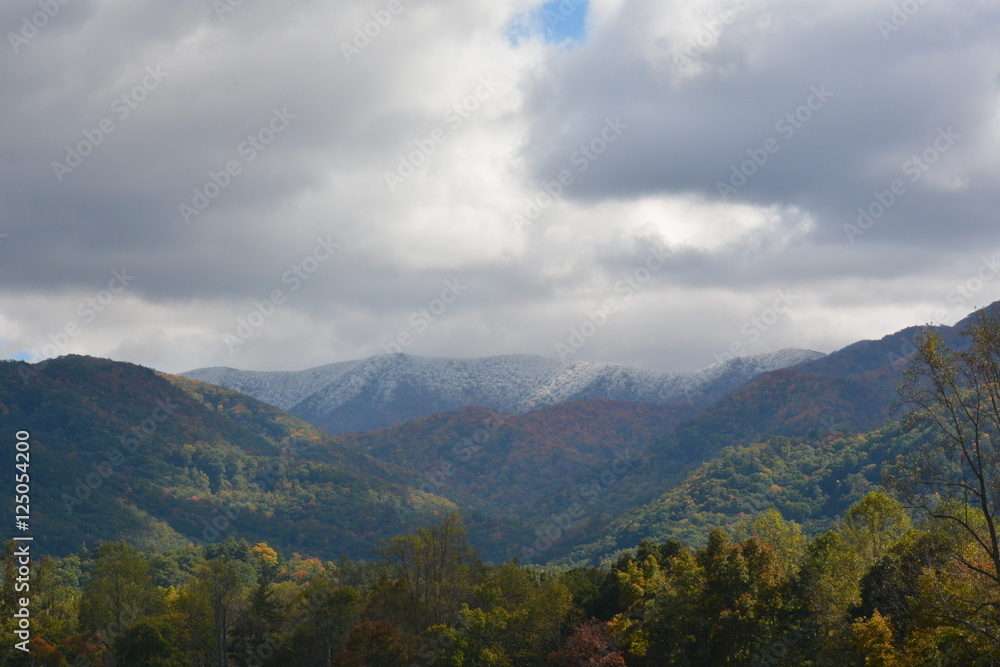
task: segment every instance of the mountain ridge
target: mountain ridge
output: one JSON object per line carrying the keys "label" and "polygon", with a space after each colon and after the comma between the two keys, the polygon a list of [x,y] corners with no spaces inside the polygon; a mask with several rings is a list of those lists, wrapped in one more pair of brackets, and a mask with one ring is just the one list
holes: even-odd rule
{"label": "mountain ridge", "polygon": [[510,355],[465,359],[412,356],[405,354],[382,355],[295,371],[244,371],[223,367],[195,369],[179,375],[240,391],[300,417],[334,434],[373,430],[463,407],[478,406],[512,414],[522,414],[551,405],[590,398],[660,404],[706,403],[719,398],[763,373],[823,359],[825,354],[809,350],[788,350],[733,358],[691,373],[658,372],[623,365],[581,361],[564,361],[532,355]]}

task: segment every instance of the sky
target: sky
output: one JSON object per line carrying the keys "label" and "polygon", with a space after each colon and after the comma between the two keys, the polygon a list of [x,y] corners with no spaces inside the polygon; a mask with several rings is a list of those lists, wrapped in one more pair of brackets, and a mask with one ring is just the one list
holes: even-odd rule
{"label": "sky", "polygon": [[293,370],[391,352],[458,358],[520,353],[684,372],[728,358],[794,347],[827,352],[915,324],[951,323],[1000,298],[1000,2],[996,0],[725,0],[702,2],[659,0],[492,0],[249,1],[12,0],[0,6],[0,170],[0,357],[34,360],[73,353],[130,361],[173,373],[212,365],[254,370]]}

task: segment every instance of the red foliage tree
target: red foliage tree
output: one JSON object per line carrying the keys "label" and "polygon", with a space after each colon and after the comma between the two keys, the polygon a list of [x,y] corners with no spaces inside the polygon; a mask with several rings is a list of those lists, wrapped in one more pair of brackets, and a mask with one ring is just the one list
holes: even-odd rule
{"label": "red foliage tree", "polygon": [[549,662],[556,667],[627,667],[623,656],[618,650],[608,631],[606,623],[596,620],[592,620],[577,627],[574,632],[559,651],[552,652],[549,656]]}
{"label": "red foliage tree", "polygon": [[334,658],[333,665],[337,667],[404,667],[407,663],[407,652],[403,642],[402,632],[390,623],[365,621],[354,627],[347,639],[345,648]]}

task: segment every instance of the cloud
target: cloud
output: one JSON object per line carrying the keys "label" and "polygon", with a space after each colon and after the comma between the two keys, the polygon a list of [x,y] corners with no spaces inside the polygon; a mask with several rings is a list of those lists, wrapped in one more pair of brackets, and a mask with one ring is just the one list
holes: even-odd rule
{"label": "cloud", "polygon": [[[148,7],[117,0],[72,0],[0,59],[0,104],[6,120],[0,156],[0,337],[5,355],[44,348],[74,315],[78,301],[105,288],[113,269],[136,274],[126,294],[73,338],[69,351],[105,355],[176,371],[217,364],[246,368],[298,368],[378,353],[411,328],[410,353],[471,356],[516,352],[554,355],[554,344],[644,262],[650,248],[670,249],[669,259],[577,356],[683,371],[706,365],[780,289],[796,289],[802,299],[750,352],[793,346],[831,349],[942,314],[951,320],[1000,296],[990,280],[960,306],[946,298],[996,248],[999,7],[991,2],[917,3],[910,14],[865,2],[825,3],[731,0],[698,3],[591,0],[573,48],[545,33],[512,42],[510,26],[542,6],[525,0],[480,4],[449,0],[330,3],[300,0],[271,5],[193,0]],[[286,298],[234,352],[223,340],[276,289]],[[410,320],[456,278],[470,287],[418,335]],[[341,246],[294,290],[282,278],[329,236]],[[19,36],[40,5],[21,1],[0,9],[0,23]],[[897,181],[905,188],[858,236],[848,231]],[[941,132],[958,137],[942,152]]]}

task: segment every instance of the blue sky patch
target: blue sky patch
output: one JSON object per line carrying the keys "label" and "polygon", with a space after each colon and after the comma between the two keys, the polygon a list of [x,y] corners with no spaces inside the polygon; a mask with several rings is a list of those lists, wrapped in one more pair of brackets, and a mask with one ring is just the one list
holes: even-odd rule
{"label": "blue sky patch", "polygon": [[510,41],[516,45],[522,40],[539,34],[548,43],[557,45],[566,42],[581,43],[586,35],[586,17],[589,7],[589,0],[552,0],[513,21],[509,33]]}

